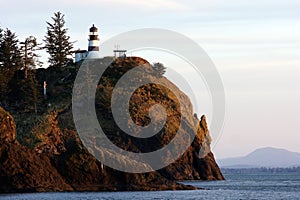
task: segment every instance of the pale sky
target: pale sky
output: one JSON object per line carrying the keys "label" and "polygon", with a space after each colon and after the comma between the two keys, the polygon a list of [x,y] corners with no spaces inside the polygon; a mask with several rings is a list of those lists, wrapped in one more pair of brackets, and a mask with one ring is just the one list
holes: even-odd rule
{"label": "pale sky", "polygon": [[[46,31],[46,21],[51,21],[54,12],[61,11],[65,16],[66,22],[72,41],[77,41],[73,47],[77,48],[86,49],[88,29],[93,23],[99,28],[101,50],[101,42],[120,33],[142,28],[162,28],[172,30],[185,35],[198,43],[207,53],[213,61],[219,72],[225,89],[226,101],[226,115],[224,127],[221,133],[211,133],[218,138],[214,138],[213,151],[217,158],[240,156],[247,154],[257,148],[268,146],[284,148],[293,151],[300,152],[300,31],[300,0],[254,0],[250,1],[240,0],[201,0],[197,1],[187,0],[93,0],[53,1],[26,0],[22,1],[12,0],[8,1],[0,0],[0,26],[4,28],[8,27],[18,35],[21,40],[30,35],[35,35],[41,43]],[[163,63],[168,67],[183,71],[184,64],[171,56],[157,52],[149,54],[149,60]],[[200,85],[191,85],[204,97],[200,100],[202,104],[196,112],[200,115],[205,113],[210,121],[212,117],[212,106],[209,102],[208,92]],[[148,52],[139,52],[140,55],[147,56]],[[48,55],[42,54],[44,61]],[[197,84],[203,85],[203,79]],[[185,75],[192,77],[193,73]],[[201,87],[204,91],[199,91]]]}

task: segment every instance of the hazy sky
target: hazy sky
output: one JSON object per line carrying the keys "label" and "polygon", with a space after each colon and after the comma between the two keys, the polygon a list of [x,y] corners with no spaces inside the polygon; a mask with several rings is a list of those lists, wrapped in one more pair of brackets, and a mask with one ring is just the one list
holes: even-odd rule
{"label": "hazy sky", "polygon": [[[6,1],[0,0],[0,25],[3,29],[7,27],[16,32],[21,40],[32,34],[41,42],[46,31],[46,21],[51,21],[54,12],[59,11],[65,14],[66,25],[69,29],[69,34],[75,43],[75,48],[86,49],[88,28],[94,23],[100,30],[100,42],[120,33],[140,28],[163,28],[176,31],[187,36],[197,42],[208,54],[216,65],[224,84],[226,96],[226,117],[221,136],[215,139],[213,151],[217,158],[245,155],[256,148],[267,146],[280,147],[300,152],[300,11],[300,0],[254,0],[250,1],[240,0],[200,0],[196,1],[188,0],[93,0],[51,1],[29,0],[20,1],[14,0]],[[163,53],[155,53],[151,56],[157,55],[157,61],[161,61],[168,67],[173,67],[177,69],[184,66],[180,61],[168,61],[167,55],[163,58]],[[203,101],[203,105],[196,111],[200,114],[204,113],[211,119],[211,105]],[[147,55],[147,51],[140,54]],[[191,87],[198,89],[197,85]],[[44,60],[47,55],[43,54]]]}

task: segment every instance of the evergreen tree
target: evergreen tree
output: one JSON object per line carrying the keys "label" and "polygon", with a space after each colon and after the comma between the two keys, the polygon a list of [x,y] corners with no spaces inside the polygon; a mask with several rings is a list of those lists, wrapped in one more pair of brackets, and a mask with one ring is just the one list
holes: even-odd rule
{"label": "evergreen tree", "polygon": [[153,66],[154,71],[154,75],[158,77],[162,77],[165,73],[166,72],[166,68],[163,64],[159,63],[154,63]]}
{"label": "evergreen tree", "polygon": [[36,81],[35,73],[33,69],[30,69],[28,75],[27,79],[24,79],[20,81],[18,89],[18,95],[21,96],[22,96],[22,100],[20,103],[20,104],[24,109],[29,111],[32,110],[34,110],[36,114],[37,112],[37,106],[39,102],[40,98],[39,99],[40,95],[41,87],[40,89],[37,79]]}
{"label": "evergreen tree", "polygon": [[22,56],[23,66],[25,76],[25,80],[19,81],[18,86],[17,93],[23,97],[21,101],[20,102],[22,106],[26,109],[33,110],[33,108],[36,114],[37,112],[37,105],[39,101],[40,91],[39,93],[40,89],[37,79],[36,81],[36,72],[35,70],[36,66],[42,66],[43,63],[37,59],[41,57],[35,52],[40,49],[38,42],[37,44],[37,39],[33,36],[28,36],[30,37],[26,38],[24,42],[21,42],[22,46],[21,48],[22,52]]}
{"label": "evergreen tree", "polygon": [[[3,30],[0,26],[0,42],[2,40],[3,34]],[[1,58],[0,57],[0,59],[1,59]]]}
{"label": "evergreen tree", "polygon": [[62,13],[58,12],[54,13],[54,17],[52,17],[53,23],[51,23],[47,22],[48,27],[47,28],[47,32],[44,41],[46,43],[45,46],[47,52],[50,55],[49,60],[50,66],[59,67],[65,66],[71,60],[67,58],[73,53],[71,51],[73,47],[73,42],[70,42],[70,36],[67,35],[67,31],[68,29],[64,27],[65,25],[64,15]]}
{"label": "evergreen tree", "polygon": [[21,42],[22,46],[21,49],[22,53],[23,71],[24,69],[25,79],[29,78],[28,77],[29,68],[30,69],[35,69],[36,66],[41,66],[42,64],[42,62],[37,59],[40,57],[36,52],[36,51],[40,49],[39,45],[37,42],[36,38],[32,36],[27,37],[24,42]]}
{"label": "evergreen tree", "polygon": [[20,49],[18,45],[19,40],[18,42],[17,36],[8,29],[4,30],[1,30],[0,45],[0,101],[4,102],[4,104],[7,100],[7,93],[8,95],[10,89],[9,84],[17,70],[21,69],[22,65],[21,60],[21,54]]}

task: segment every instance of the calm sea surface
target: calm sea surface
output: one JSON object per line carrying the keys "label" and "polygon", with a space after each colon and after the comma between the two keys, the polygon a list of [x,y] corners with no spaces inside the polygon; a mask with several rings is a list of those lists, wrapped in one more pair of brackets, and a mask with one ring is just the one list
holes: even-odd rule
{"label": "calm sea surface", "polygon": [[60,200],[69,199],[67,200],[76,199],[105,199],[109,200],[126,199],[156,199],[154,200],[163,199],[165,200],[170,199],[216,199],[300,199],[300,173],[279,173],[275,174],[271,173],[259,173],[255,174],[224,174],[226,181],[215,181],[211,182],[201,181],[187,181],[183,183],[194,185],[202,188],[206,188],[205,190],[187,191],[169,191],[147,192],[89,192],[79,193],[75,192],[69,193],[41,193],[19,194],[0,195],[0,200],[11,199],[47,199]]}

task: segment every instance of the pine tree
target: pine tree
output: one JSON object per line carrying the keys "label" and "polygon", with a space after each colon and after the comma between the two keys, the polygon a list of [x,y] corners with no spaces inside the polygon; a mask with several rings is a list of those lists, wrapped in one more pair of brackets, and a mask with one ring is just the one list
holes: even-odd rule
{"label": "pine tree", "polygon": [[24,69],[25,79],[29,78],[28,77],[29,68],[30,69],[35,69],[36,66],[42,66],[43,63],[37,59],[40,57],[36,52],[36,51],[40,49],[39,45],[37,42],[36,38],[33,36],[29,36],[29,37],[24,40],[26,41],[19,43],[23,45],[22,46],[21,49],[22,53],[23,71]]}
{"label": "pine tree", "polygon": [[48,27],[47,28],[47,32],[44,41],[46,43],[45,46],[47,52],[50,55],[49,60],[50,66],[58,67],[62,67],[66,65],[71,60],[67,58],[73,53],[71,51],[73,47],[73,42],[69,42],[70,38],[67,34],[68,29],[64,27],[65,25],[64,15],[62,13],[58,12],[54,13],[54,17],[52,17],[53,23],[47,22]]}
{"label": "pine tree", "polygon": [[36,114],[37,112],[37,106],[40,100],[40,93],[41,89],[39,85],[37,79],[36,81],[35,73],[33,69],[29,69],[29,73],[27,79],[24,79],[19,82],[18,93],[19,96],[22,96],[22,100],[18,103],[20,104],[22,108],[25,108],[25,110],[34,110]]}
{"label": "pine tree", "polygon": [[[3,30],[0,26],[0,42],[2,40],[3,34]],[[0,59],[1,59],[1,58],[0,57]]]}
{"label": "pine tree", "polygon": [[163,64],[159,63],[154,63],[153,66],[154,71],[154,75],[158,77],[162,77],[165,73],[166,72],[166,68]]}
{"label": "pine tree", "polygon": [[21,60],[21,54],[20,49],[18,45],[19,40],[18,42],[17,36],[8,29],[4,30],[1,30],[0,39],[0,101],[4,102],[7,101],[7,95],[9,92],[10,87],[9,86],[9,82],[13,79],[14,75],[17,70],[21,69],[22,65]]}

